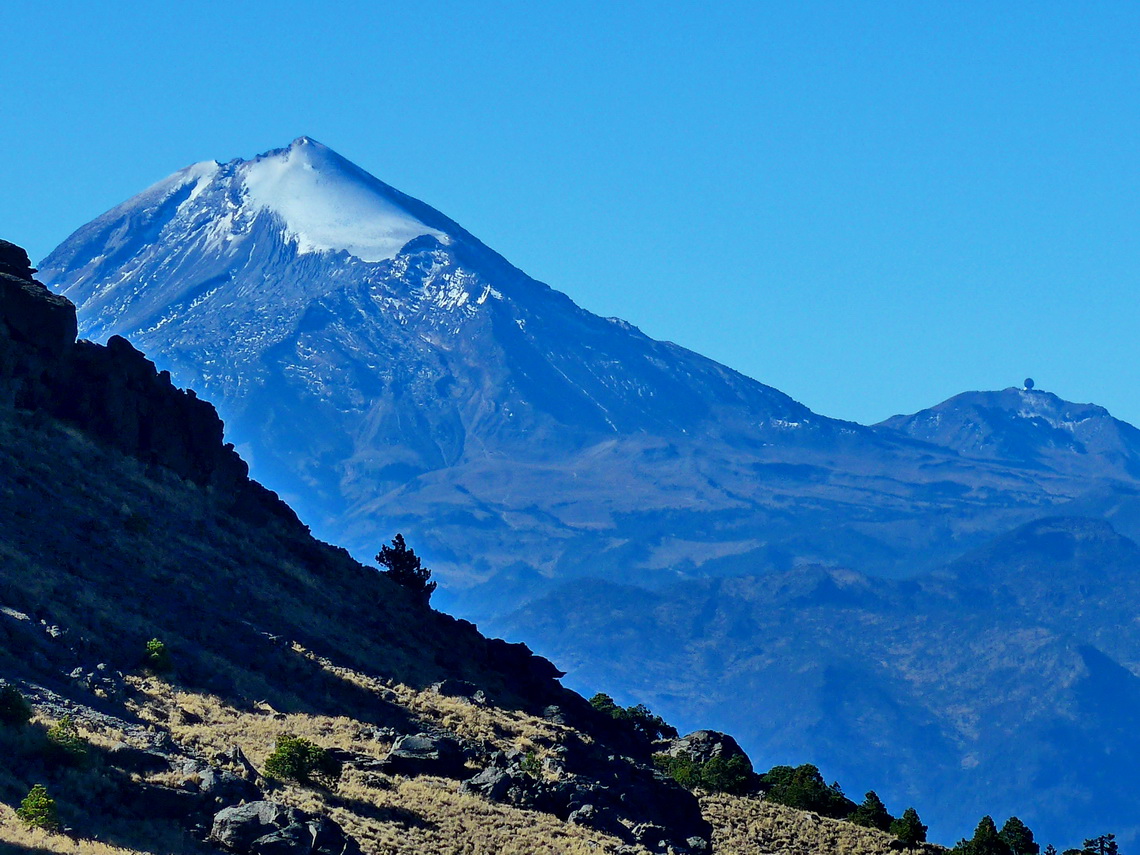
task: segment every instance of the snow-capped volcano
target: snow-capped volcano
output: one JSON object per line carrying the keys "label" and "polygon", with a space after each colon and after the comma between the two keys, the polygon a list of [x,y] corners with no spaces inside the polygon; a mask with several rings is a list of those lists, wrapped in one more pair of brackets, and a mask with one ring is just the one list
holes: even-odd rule
{"label": "snow-capped volcano", "polygon": [[428,234],[446,243],[449,239],[445,233],[422,222],[408,207],[422,207],[309,137],[300,137],[287,149],[270,153],[235,168],[233,183],[240,182],[247,199],[246,207],[256,212],[267,212],[281,221],[286,239],[296,243],[298,253],[330,251],[343,251],[363,261],[374,262],[391,259],[412,239]]}
{"label": "snow-capped volcano", "polygon": [[40,264],[43,279],[78,305],[82,334],[94,339],[125,335],[176,378],[214,400],[257,478],[284,493],[321,534],[369,556],[393,531],[402,531],[434,561],[446,586],[494,580],[494,608],[510,606],[509,585],[520,591],[565,576],[723,572],[813,561],[842,562],[868,569],[917,568],[1023,514],[1082,493],[1102,478],[1104,461],[1027,473],[1000,460],[972,459],[888,429],[874,430],[816,415],[786,395],[674,344],[652,340],[629,323],[597,317],[520,271],[444,215],[366,173],[325,146],[306,137],[248,161],[198,163],[174,174],[81,228]]}

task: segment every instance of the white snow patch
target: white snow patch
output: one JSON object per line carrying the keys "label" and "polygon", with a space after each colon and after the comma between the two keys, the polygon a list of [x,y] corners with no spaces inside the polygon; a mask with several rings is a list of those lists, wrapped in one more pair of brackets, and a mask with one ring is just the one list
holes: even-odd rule
{"label": "white snow patch", "polygon": [[276,213],[285,224],[287,236],[296,241],[300,254],[340,249],[368,263],[392,259],[406,243],[417,237],[430,234],[442,240],[447,235],[425,225],[400,205],[394,191],[324,146],[302,137],[286,149],[254,160],[242,166],[244,184],[250,206]]}

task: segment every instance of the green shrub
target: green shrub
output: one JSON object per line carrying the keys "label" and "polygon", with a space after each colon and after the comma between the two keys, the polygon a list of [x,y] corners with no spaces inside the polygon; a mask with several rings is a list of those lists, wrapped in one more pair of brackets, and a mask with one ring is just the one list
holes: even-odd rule
{"label": "green shrub", "polygon": [[59,823],[56,803],[48,794],[46,788],[37,783],[23,800],[17,811],[18,818],[28,826],[34,828],[39,828],[49,831],[56,831],[59,827]]}
{"label": "green shrub", "polygon": [[727,760],[717,755],[702,764],[686,753],[675,756],[660,754],[654,756],[655,765],[683,786],[689,789],[699,788],[714,792],[724,792],[736,794],[745,794],[753,790],[753,775],[745,758],[738,755]]}
{"label": "green shrub", "polygon": [[855,804],[845,797],[838,783],[826,784],[817,767],[811,764],[803,764],[797,767],[777,766],[761,777],[761,785],[765,790],[765,800],[839,819],[847,818],[855,809]]}
{"label": "green shrub", "polygon": [[32,707],[22,694],[14,685],[6,684],[0,690],[0,724],[9,726],[20,727],[28,723],[32,716]]}
{"label": "green shrub", "polygon": [[277,737],[275,750],[265,763],[264,772],[266,777],[279,780],[291,780],[303,783],[311,783],[315,774],[326,775],[334,778],[339,776],[340,768],[326,750],[303,738],[288,734],[282,734]]}
{"label": "green shrub", "polygon": [[162,641],[156,638],[152,638],[145,645],[146,650],[144,660],[146,667],[158,673],[170,672],[173,668],[173,663],[168,649]]}
{"label": "green shrub", "polygon": [[87,750],[87,743],[81,735],[70,715],[66,715],[47,730],[46,735],[50,749],[58,759],[75,763],[81,762],[86,758]]}
{"label": "green shrub", "polygon": [[541,773],[542,768],[541,763],[534,751],[528,751],[519,763],[519,768],[523,771],[537,778]]}
{"label": "green shrub", "polygon": [[609,716],[615,720],[626,723],[635,731],[652,740],[661,739],[675,739],[678,735],[678,731],[663,720],[660,716],[655,715],[643,704],[623,708],[615,702],[611,696],[603,693],[597,693],[588,702],[598,711]]}

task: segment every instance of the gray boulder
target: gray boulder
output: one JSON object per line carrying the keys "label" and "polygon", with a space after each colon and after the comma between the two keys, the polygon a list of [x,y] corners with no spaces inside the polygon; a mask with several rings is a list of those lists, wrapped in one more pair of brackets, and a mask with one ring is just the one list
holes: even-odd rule
{"label": "gray boulder", "polygon": [[215,815],[209,839],[240,855],[359,855],[359,847],[337,824],[325,817],[320,817],[270,801],[260,801],[226,808]]}
{"label": "gray boulder", "polygon": [[725,733],[709,730],[699,730],[678,739],[672,740],[666,752],[669,756],[675,757],[687,754],[696,762],[705,763],[715,757],[720,757],[726,761],[737,756],[742,757],[747,764],[748,772],[754,771],[750,760],[733,737]]}
{"label": "gray boulder", "polygon": [[443,777],[460,777],[464,771],[464,760],[462,751],[459,745],[454,739],[421,733],[414,735],[406,735],[397,739],[386,758],[386,772],[411,776],[420,775],[431,775]]}

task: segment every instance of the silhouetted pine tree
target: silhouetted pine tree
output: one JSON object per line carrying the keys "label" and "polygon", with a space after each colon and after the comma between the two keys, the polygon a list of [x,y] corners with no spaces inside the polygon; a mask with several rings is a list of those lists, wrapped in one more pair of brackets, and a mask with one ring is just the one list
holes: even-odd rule
{"label": "silhouetted pine tree", "polygon": [[894,819],[887,810],[884,804],[874,791],[869,791],[865,797],[865,801],[854,810],[848,818],[849,821],[857,825],[885,831],[889,830]]}

